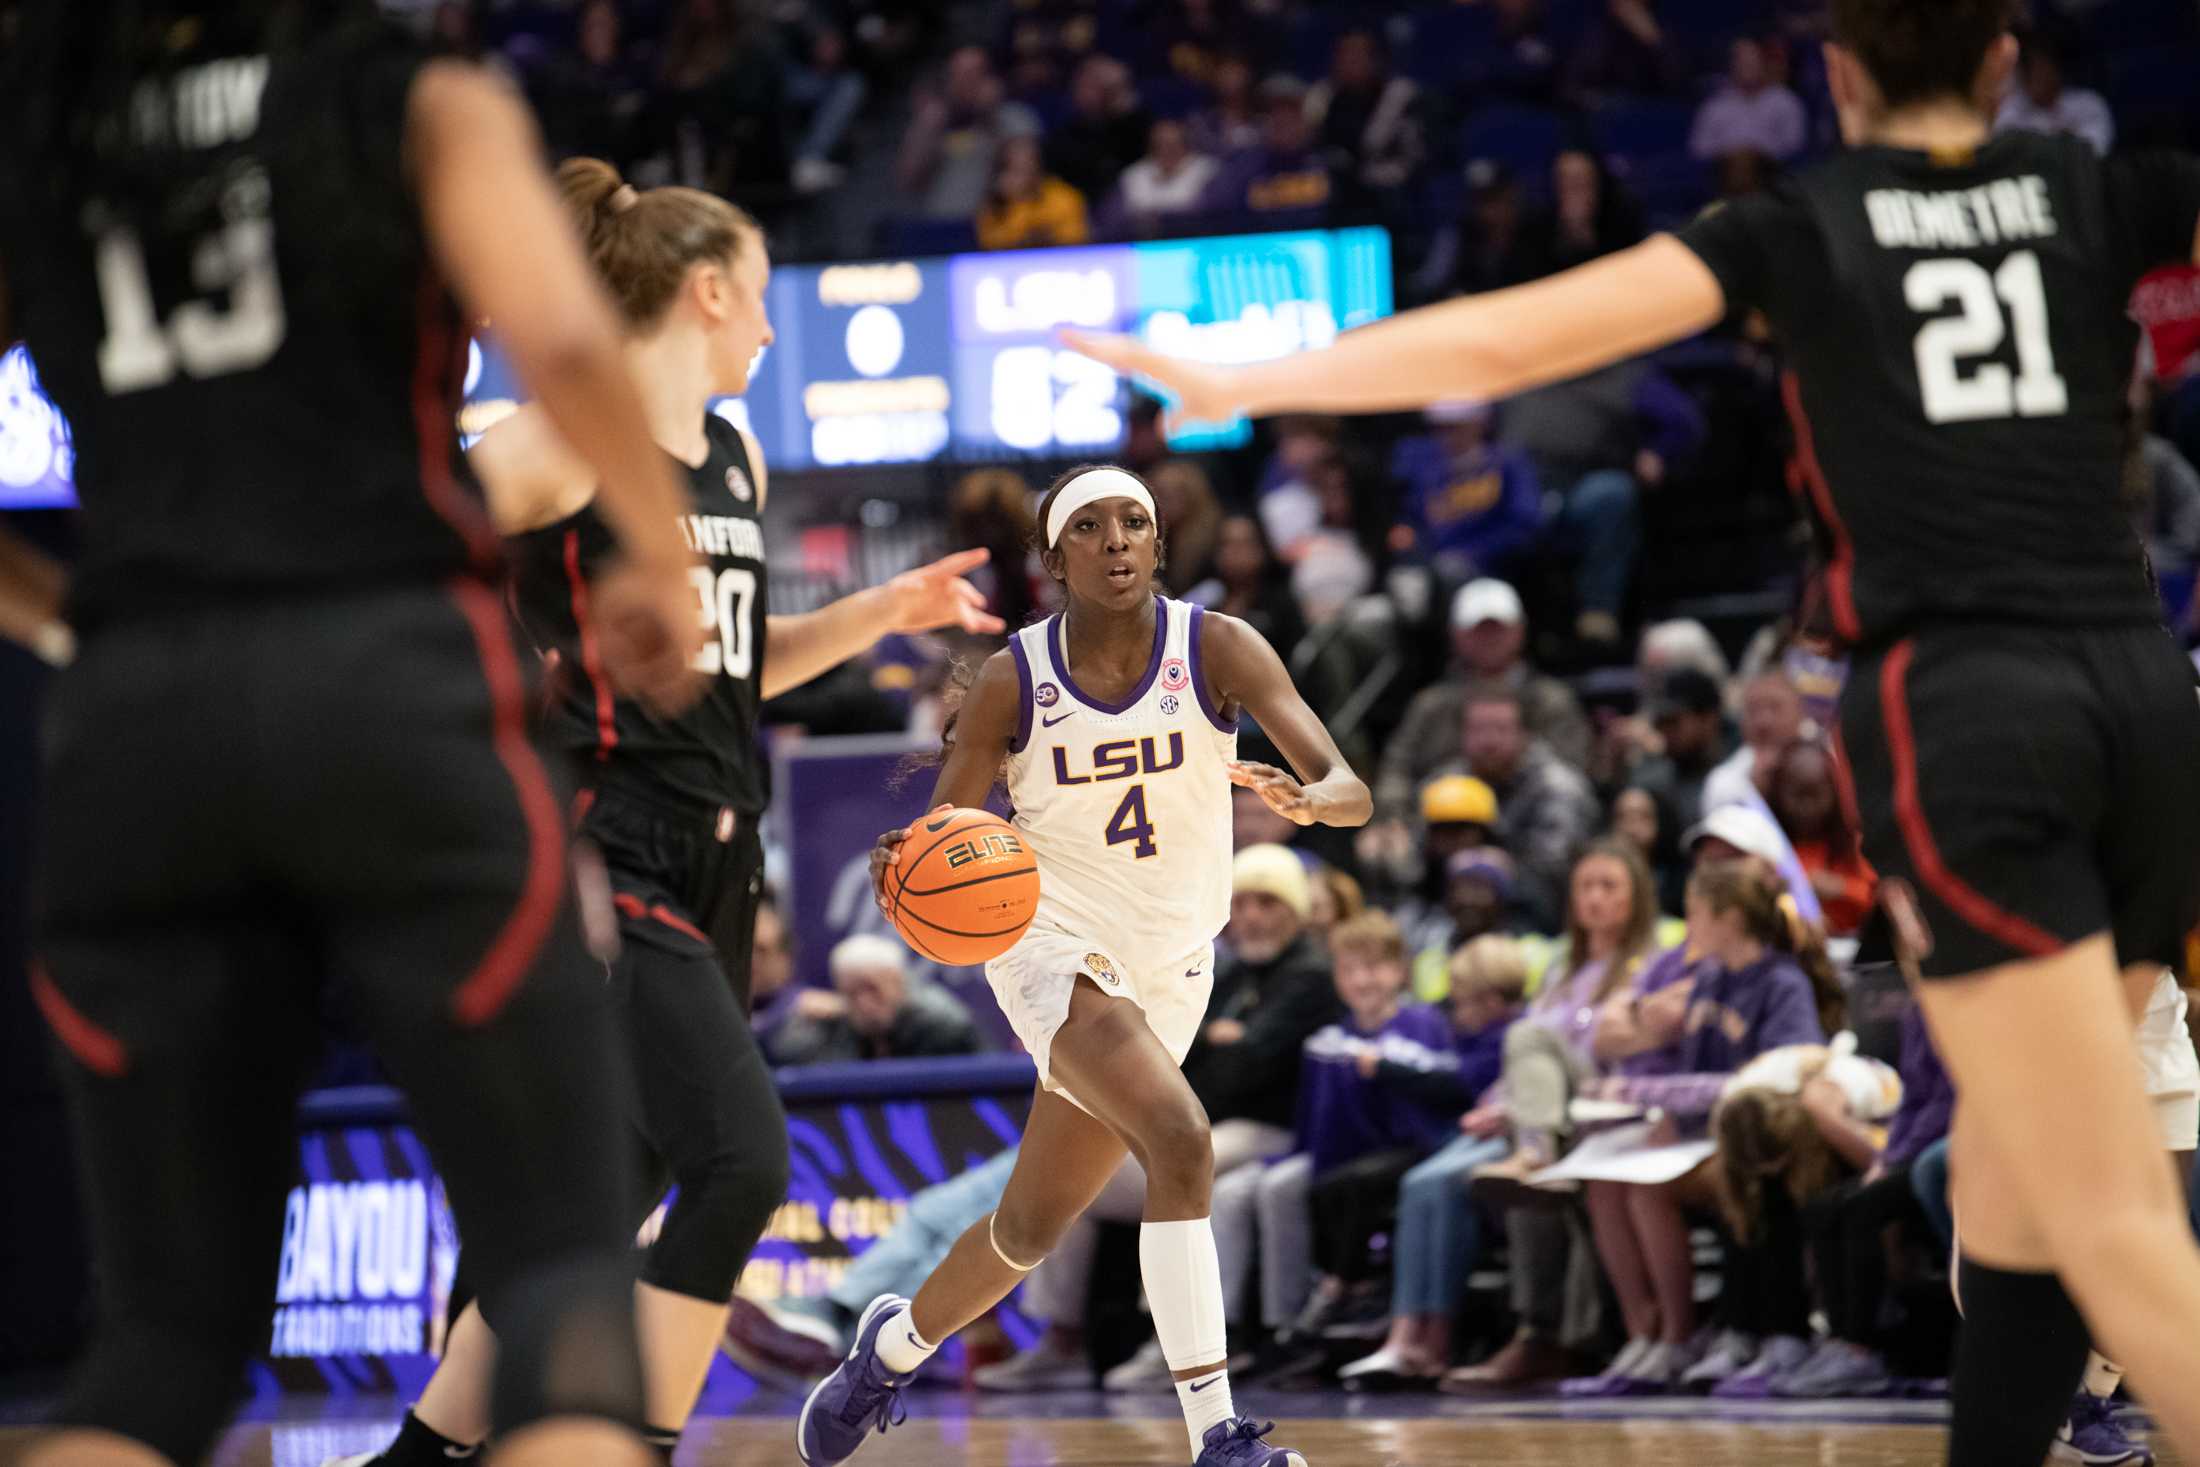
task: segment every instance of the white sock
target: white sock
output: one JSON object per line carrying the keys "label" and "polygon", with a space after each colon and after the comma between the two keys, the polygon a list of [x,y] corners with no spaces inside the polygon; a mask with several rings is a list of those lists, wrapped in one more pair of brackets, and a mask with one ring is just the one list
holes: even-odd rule
{"label": "white sock", "polygon": [[2116,1394],[2124,1373],[2120,1366],[2108,1360],[2098,1352],[2090,1352],[2083,1382],[2084,1389],[2098,1399],[2107,1400]]}
{"label": "white sock", "polygon": [[1194,1459],[1204,1447],[1204,1434],[1211,1427],[1236,1416],[1227,1375],[1220,1363],[1226,1358],[1226,1329],[1219,1263],[1208,1218],[1142,1224],[1140,1236],[1141,1269],[1145,1292],[1163,1355],[1173,1372],[1215,1366],[1200,1376],[1176,1382]]}
{"label": "white sock", "polygon": [[937,1345],[925,1341],[915,1330],[912,1312],[906,1306],[887,1317],[876,1337],[875,1352],[881,1364],[894,1375],[906,1375],[921,1367],[938,1349]]}

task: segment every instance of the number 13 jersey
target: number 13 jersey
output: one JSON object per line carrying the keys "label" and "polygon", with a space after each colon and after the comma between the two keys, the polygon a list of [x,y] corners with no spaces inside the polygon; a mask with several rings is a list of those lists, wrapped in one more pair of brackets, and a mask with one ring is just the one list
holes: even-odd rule
{"label": "number 13 jersey", "polygon": [[766,630],[766,565],[753,467],[740,431],[714,414],[705,419],[710,450],[702,466],[676,465],[689,491],[689,512],[681,517],[681,535],[703,562],[690,571],[705,637],[696,665],[707,677],[699,702],[676,717],[663,718],[616,694],[606,678],[593,599],[597,578],[617,561],[617,540],[593,503],[557,522],[512,538],[514,601],[531,639],[558,661],[544,721],[546,742],[576,757],[583,782],[731,808],[747,817],[762,813],[768,797],[765,764],[755,741]]}
{"label": "number 13 jersey", "polygon": [[1235,723],[1224,723],[1205,682],[1200,643],[1203,609],[1157,596],[1153,649],[1144,676],[1124,701],[1110,705],[1084,693],[1069,674],[1062,613],[1020,630],[1009,643],[1021,690],[1021,711],[1006,770],[1014,821],[1037,857],[1042,892],[1032,928],[1089,939],[1139,971],[1163,966],[1211,940],[1229,920],[1233,847],[1231,790],[1226,765],[1237,756]]}
{"label": "number 13 jersey", "polygon": [[1715,205],[1678,234],[1717,276],[1733,315],[1761,309],[1789,353],[1784,395],[1796,436],[1791,482],[1812,503],[1829,557],[1827,592],[1837,631],[1851,644],[1885,644],[1921,621],[1960,619],[2065,624],[2153,623],[2160,615],[2121,494],[2126,394],[2138,338],[2126,306],[2136,282],[2153,267],[2191,259],[2200,212],[2200,163],[2163,153],[2100,160],[2079,140],[2013,132],[1961,153],[1936,154],[1870,146],[1842,153],[1767,192]]}

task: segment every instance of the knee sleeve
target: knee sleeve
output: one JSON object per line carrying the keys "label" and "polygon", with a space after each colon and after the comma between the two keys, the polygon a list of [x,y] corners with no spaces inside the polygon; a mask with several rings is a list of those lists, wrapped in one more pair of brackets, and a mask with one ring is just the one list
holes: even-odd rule
{"label": "knee sleeve", "polygon": [[227,1320],[194,1320],[188,1329],[139,1319],[106,1322],[55,1418],[55,1425],[99,1429],[142,1443],[176,1463],[200,1462],[228,1420],[242,1391],[245,1366],[266,1316],[256,1313]]}
{"label": "knee sleeve", "polygon": [[498,1356],[491,1415],[499,1435],[553,1416],[596,1416],[639,1430],[644,1426],[645,1402],[635,1326],[632,1271],[624,1257],[576,1259],[528,1273],[497,1294]]}
{"label": "knee sleeve", "polygon": [[788,1149],[784,1130],[776,1129],[742,1152],[720,1154],[696,1166],[680,1168],[676,1176],[678,1194],[644,1263],[643,1279],[655,1287],[712,1302],[725,1302],[775,1210],[785,1200],[789,1183]]}

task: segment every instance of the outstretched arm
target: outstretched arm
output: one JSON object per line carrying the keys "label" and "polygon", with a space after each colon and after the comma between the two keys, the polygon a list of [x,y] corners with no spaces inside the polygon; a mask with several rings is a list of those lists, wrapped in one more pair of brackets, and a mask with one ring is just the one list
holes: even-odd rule
{"label": "outstretched arm", "polygon": [[1538,282],[1433,305],[1347,332],[1330,347],[1261,363],[1226,368],[1164,356],[1131,337],[1065,333],[1066,344],[1123,372],[1148,377],[1176,397],[1170,426],[1295,411],[1387,412],[1453,399],[1492,400],[1568,378],[1694,335],[1723,319],[1727,305],[1717,278],[1691,249],[1668,234]]}
{"label": "outstretched arm", "polygon": [[868,649],[888,633],[917,633],[954,625],[971,634],[996,634],[1006,629],[1005,622],[985,610],[985,597],[962,576],[988,560],[988,550],[965,550],[900,575],[879,586],[849,595],[814,612],[768,618],[762,693],[766,699],[798,687]]}
{"label": "outstretched arm", "polygon": [[1232,765],[1232,782],[1255,790],[1272,809],[1296,823],[1355,827],[1365,824],[1373,810],[1370,792],[1344,759],[1321,720],[1305,702],[1273,648],[1257,632],[1238,619],[1210,611],[1203,618],[1201,654],[1217,707],[1243,707],[1287,758],[1299,778],[1265,764],[1247,761]]}

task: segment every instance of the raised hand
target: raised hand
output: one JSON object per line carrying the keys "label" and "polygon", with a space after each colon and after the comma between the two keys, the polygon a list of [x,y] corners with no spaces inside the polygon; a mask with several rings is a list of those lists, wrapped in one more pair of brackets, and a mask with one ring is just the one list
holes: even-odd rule
{"label": "raised hand", "polygon": [[960,551],[892,578],[883,588],[888,598],[888,629],[895,632],[916,633],[954,625],[971,634],[997,634],[1006,630],[1006,623],[986,610],[986,597],[963,576],[987,562],[990,552],[982,548]]}
{"label": "raised hand", "polygon": [[1064,331],[1060,339],[1071,349],[1101,362],[1122,374],[1147,378],[1174,399],[1164,418],[1164,430],[1173,434],[1195,424],[1225,424],[1241,416],[1242,403],[1235,394],[1232,369],[1160,354],[1131,336]]}

